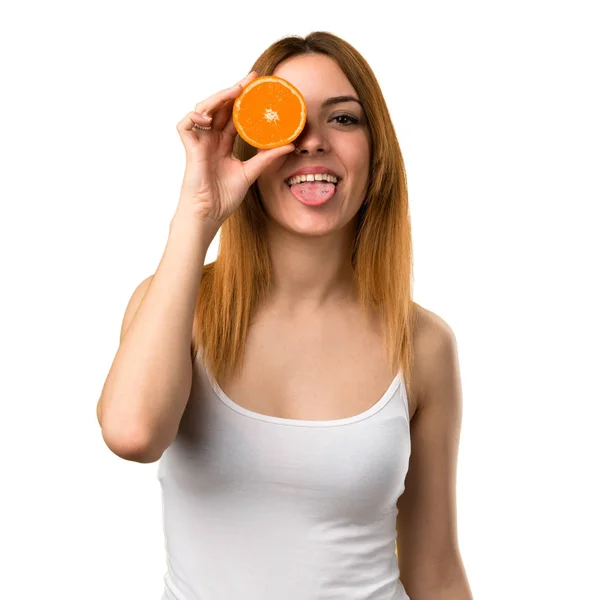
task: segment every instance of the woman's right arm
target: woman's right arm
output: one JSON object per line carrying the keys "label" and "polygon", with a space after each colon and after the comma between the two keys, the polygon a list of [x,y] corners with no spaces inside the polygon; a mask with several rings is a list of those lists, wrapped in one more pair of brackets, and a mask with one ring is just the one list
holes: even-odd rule
{"label": "woman's right arm", "polygon": [[186,152],[186,165],[178,206],[170,226],[168,241],[156,272],[137,287],[130,300],[123,321],[120,344],[103,387],[97,407],[97,416],[101,426],[104,441],[113,452],[124,459],[147,463],[157,461],[175,437],[190,394],[192,379],[191,344],[195,310],[207,250],[220,227],[241,204],[249,188],[268,165],[295,149],[293,144],[259,151],[244,163],[232,155],[236,131],[232,118],[233,103],[245,84],[257,77],[257,73],[251,72],[235,86],[217,93],[196,105],[196,109],[178,123],[177,128]]}

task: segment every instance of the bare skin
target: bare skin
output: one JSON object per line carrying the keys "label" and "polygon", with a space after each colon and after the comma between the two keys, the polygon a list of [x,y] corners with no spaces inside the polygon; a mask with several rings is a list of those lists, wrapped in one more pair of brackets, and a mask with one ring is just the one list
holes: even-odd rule
{"label": "bare skin", "polygon": [[306,420],[333,420],[349,417],[364,412],[379,400],[387,390],[396,375],[388,366],[384,352],[381,326],[373,314],[370,319],[362,319],[357,304],[348,302],[343,305],[322,309],[317,314],[292,317],[276,307],[265,308],[259,311],[249,329],[242,369],[239,375],[226,381],[218,381],[219,385],[226,395],[240,406],[258,413],[283,418]]}

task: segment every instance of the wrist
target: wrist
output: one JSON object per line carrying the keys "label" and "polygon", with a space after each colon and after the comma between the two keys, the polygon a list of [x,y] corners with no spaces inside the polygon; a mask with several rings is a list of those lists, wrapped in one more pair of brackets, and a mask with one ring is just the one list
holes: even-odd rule
{"label": "wrist", "polygon": [[177,211],[170,222],[169,231],[169,236],[174,235],[178,236],[180,235],[191,236],[196,238],[200,238],[205,241],[207,248],[212,241],[220,228],[221,224],[209,218],[199,216],[195,214],[191,214]]}

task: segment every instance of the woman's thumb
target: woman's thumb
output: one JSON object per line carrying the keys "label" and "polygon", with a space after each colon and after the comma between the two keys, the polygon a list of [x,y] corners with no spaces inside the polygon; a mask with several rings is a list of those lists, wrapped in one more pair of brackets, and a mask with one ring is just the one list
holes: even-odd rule
{"label": "woman's thumb", "polygon": [[295,149],[295,145],[291,143],[284,146],[267,150],[262,152],[259,152],[253,157],[245,162],[245,168],[246,176],[250,185],[252,185],[268,165],[277,159],[289,153]]}

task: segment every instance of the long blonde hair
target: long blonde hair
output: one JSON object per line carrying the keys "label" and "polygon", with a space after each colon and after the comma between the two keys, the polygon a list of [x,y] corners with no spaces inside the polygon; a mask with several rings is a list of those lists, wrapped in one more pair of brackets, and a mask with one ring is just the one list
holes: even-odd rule
{"label": "long blonde hair", "polygon": [[[260,75],[271,75],[281,61],[297,55],[320,53],[327,55],[335,60],[356,91],[363,104],[372,140],[370,176],[366,197],[358,213],[358,221],[352,253],[352,264],[362,310],[375,309],[383,317],[384,345],[389,366],[396,372],[401,369],[406,385],[410,384],[413,355],[413,330],[416,310],[412,298],[412,242],[404,162],[387,107],[375,75],[365,60],[353,46],[329,32],[317,31],[305,37],[291,36],[280,39],[265,50],[251,68]],[[200,349],[203,361],[215,379],[220,380],[240,371],[248,329],[254,312],[271,290],[271,266],[264,233],[267,216],[261,203],[256,181],[249,189],[239,208],[226,220],[221,229],[217,260],[204,266],[196,307],[191,348],[193,361]],[[256,150],[237,135],[232,154],[243,162],[255,155]]]}

